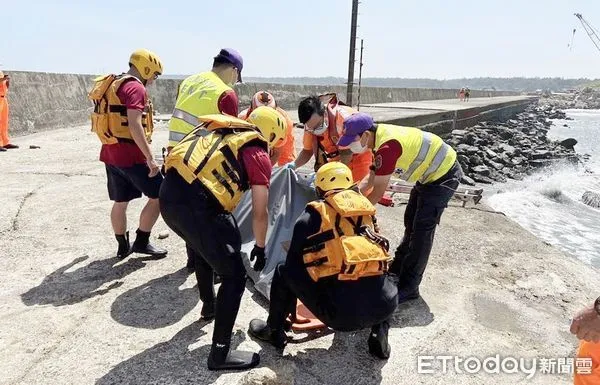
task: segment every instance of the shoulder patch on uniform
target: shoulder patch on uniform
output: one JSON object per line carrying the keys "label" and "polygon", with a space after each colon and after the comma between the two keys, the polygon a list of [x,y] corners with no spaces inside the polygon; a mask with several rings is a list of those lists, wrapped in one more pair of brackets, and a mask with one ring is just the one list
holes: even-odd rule
{"label": "shoulder patch on uniform", "polygon": [[377,169],[381,168],[382,164],[382,156],[381,154],[377,154],[374,159],[374,163],[375,169]]}

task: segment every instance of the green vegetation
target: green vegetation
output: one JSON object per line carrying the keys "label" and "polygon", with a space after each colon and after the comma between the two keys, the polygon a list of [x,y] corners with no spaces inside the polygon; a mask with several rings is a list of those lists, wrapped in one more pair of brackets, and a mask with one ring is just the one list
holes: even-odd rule
{"label": "green vegetation", "polygon": [[590,82],[583,85],[578,88],[581,88],[588,87],[596,89],[599,89],[600,87],[600,80],[597,80]]}

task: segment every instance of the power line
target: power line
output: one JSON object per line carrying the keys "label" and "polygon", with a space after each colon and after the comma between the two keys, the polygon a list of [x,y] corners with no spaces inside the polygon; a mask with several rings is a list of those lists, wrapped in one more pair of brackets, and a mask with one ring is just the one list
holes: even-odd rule
{"label": "power line", "polygon": [[580,13],[575,13],[574,15],[579,19],[591,40],[598,50],[600,51],[600,39],[598,36],[596,29],[587,22]]}
{"label": "power line", "polygon": [[360,57],[359,68],[358,92],[357,105],[357,110],[361,109],[360,108],[361,91],[362,75],[363,59],[364,39],[361,39]]}

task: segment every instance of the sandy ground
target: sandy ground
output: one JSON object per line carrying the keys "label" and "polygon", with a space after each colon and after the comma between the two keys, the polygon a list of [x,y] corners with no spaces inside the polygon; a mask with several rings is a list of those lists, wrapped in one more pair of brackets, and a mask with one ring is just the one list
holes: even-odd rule
{"label": "sandy ground", "polygon": [[[575,311],[598,295],[599,273],[535,238],[515,223],[479,204],[476,208],[449,207],[442,219],[422,289],[422,298],[400,306],[394,317],[390,336],[393,352],[388,362],[370,358],[366,344],[368,332],[295,335],[282,358],[269,346],[252,340],[246,333],[250,319],[267,316],[266,303],[248,284],[235,327],[234,345],[261,353],[261,367],[251,372],[208,372],[205,362],[214,325],[198,322],[200,307],[194,276],[186,273],[184,242],[173,234],[165,240],[156,240],[157,233],[168,228],[160,219],[155,228],[154,242],[169,249],[168,257],[160,260],[134,255],[121,262],[112,257],[117,245],[110,227],[108,198],[103,164],[97,161],[99,144],[86,126],[28,135],[14,140],[22,149],[1,153],[0,270],[4,273],[0,285],[0,384],[234,384],[238,383],[353,384],[517,384],[571,384],[571,374],[542,374],[539,359],[573,357],[576,341],[568,332],[569,319]],[[529,380],[523,372],[510,374],[458,373],[451,362],[445,374],[439,360],[433,367],[434,374],[418,373],[418,356],[455,355],[462,358],[495,356],[538,359],[538,372]],[[380,224],[395,248],[403,231],[403,206],[379,209]],[[129,229],[134,233],[143,200],[136,200],[129,209]],[[154,148],[157,154],[167,135],[164,127],[155,135]],[[30,144],[39,145],[42,149],[29,149]]]}

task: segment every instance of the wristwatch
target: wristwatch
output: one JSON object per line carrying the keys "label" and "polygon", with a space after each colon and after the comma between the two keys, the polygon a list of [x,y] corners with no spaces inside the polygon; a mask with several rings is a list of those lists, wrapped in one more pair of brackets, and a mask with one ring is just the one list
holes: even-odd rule
{"label": "wristwatch", "polygon": [[594,304],[594,308],[598,315],[600,316],[600,297],[599,297],[595,300]]}

